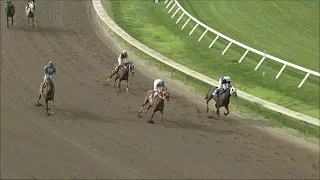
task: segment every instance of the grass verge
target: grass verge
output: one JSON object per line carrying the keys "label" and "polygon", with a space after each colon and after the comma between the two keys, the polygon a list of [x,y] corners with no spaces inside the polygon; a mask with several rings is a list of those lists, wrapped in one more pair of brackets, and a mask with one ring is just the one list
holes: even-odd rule
{"label": "grass verge", "polygon": [[[217,79],[221,76],[228,74],[231,78],[236,87],[248,93],[292,110],[320,119],[319,108],[319,91],[320,79],[311,75],[300,90],[297,87],[306,74],[288,67],[287,67],[278,80],[274,79],[281,68],[281,64],[270,61],[265,61],[257,71],[253,71],[261,58],[260,56],[250,53],[246,57],[240,65],[238,62],[245,50],[236,46],[231,46],[223,57],[221,53],[229,43],[219,38],[211,50],[207,48],[215,37],[213,34],[207,33],[199,43],[198,39],[205,30],[198,27],[191,36],[188,35],[195,24],[191,22],[181,32],[181,27],[187,19],[184,16],[178,24],[175,23],[181,12],[178,12],[173,20],[170,18],[175,9],[173,9],[170,15],[165,11],[163,11],[164,3],[153,3],[152,1],[130,0],[114,1],[116,0],[105,0],[104,2],[112,19],[122,28],[135,38],[141,42],[181,64],[210,77]],[[266,76],[262,76],[262,72],[266,72]],[[230,30],[230,27],[225,28]],[[216,1],[222,3],[223,1]],[[303,59],[302,62],[307,60]]]}
{"label": "grass verge", "polygon": [[[266,119],[274,125],[281,127],[282,126],[290,127],[307,136],[312,137],[319,139],[319,127],[312,125],[306,125],[306,123],[300,121],[267,109],[261,106],[247,101],[239,98],[234,98],[232,104],[232,108],[236,108],[244,113],[248,113],[251,116],[260,119]],[[206,93],[209,87],[210,86],[190,77],[184,75],[184,74],[177,71],[163,64],[160,65],[158,61],[151,58],[150,57],[146,58],[146,55],[140,57],[148,62],[145,62],[151,65],[151,66],[155,66],[158,70],[165,71],[169,72],[173,78],[183,81],[188,85],[195,88],[196,91],[200,93]],[[118,3],[113,1],[105,1],[106,9],[111,18],[115,18],[115,14],[111,13],[114,11],[113,6],[110,6],[110,3]],[[132,53],[136,54],[141,53],[138,49],[133,48]],[[128,46],[130,45],[124,43]],[[129,32],[131,35],[130,31]]]}

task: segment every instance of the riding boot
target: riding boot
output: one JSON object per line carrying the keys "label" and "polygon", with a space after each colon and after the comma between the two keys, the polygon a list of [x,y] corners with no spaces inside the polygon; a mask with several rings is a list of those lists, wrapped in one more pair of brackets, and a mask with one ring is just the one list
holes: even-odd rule
{"label": "riding boot", "polygon": [[120,65],[117,65],[116,69],[115,70],[117,73],[119,71]]}

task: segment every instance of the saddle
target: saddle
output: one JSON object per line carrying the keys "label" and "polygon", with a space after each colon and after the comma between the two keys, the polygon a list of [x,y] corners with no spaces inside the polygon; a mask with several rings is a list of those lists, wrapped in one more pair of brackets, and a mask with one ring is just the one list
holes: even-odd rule
{"label": "saddle", "polygon": [[125,67],[124,65],[121,65],[118,67],[117,63],[114,67],[114,72],[117,73],[118,73],[119,69],[122,67],[126,68]]}
{"label": "saddle", "polygon": [[[217,95],[217,97],[218,97],[227,90],[223,89],[221,91],[218,87],[217,90],[215,90],[212,95],[214,96]],[[217,91],[217,94],[216,92]]]}

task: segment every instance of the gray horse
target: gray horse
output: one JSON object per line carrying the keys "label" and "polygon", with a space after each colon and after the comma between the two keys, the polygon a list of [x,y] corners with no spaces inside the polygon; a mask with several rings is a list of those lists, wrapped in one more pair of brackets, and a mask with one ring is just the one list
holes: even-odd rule
{"label": "gray horse", "polygon": [[13,5],[11,0],[7,1],[7,2],[5,6],[6,15],[7,19],[7,28],[9,28],[9,18],[11,18],[11,27],[13,24],[13,19],[15,12],[15,6]]}
{"label": "gray horse", "polygon": [[219,112],[220,107],[225,107],[227,111],[228,112],[223,114],[226,116],[229,114],[229,110],[228,106],[230,102],[230,98],[232,94],[233,95],[236,97],[237,97],[236,88],[233,86],[229,87],[225,90],[224,91],[219,93],[219,96],[215,95],[214,96],[214,92],[217,87],[213,86],[208,92],[205,97],[207,105],[207,113],[209,110],[208,104],[211,99],[214,99],[216,103],[215,104],[216,109],[217,109],[216,113],[219,117],[220,115],[220,110]]}
{"label": "gray horse", "polygon": [[34,29],[34,23],[35,9],[35,5],[32,0],[26,7],[26,12],[27,24],[27,28],[29,28],[29,19],[32,18],[32,26]]}
{"label": "gray horse", "polygon": [[[146,121],[149,123],[153,123],[155,122],[151,119],[154,117],[155,112],[160,111],[160,112],[162,127],[164,127],[163,118],[164,102],[165,98],[169,103],[169,93],[168,93],[166,88],[163,88],[157,96],[152,99],[151,98],[153,97],[149,96],[153,93],[153,90],[150,90],[147,92],[142,104],[139,113],[138,111],[138,116],[141,117],[142,110],[145,114],[153,105],[153,107],[154,110],[152,115],[150,119],[151,120]],[[143,111],[143,108],[148,102],[149,104],[148,108]]]}
{"label": "gray horse", "polygon": [[127,62],[125,63],[117,69],[116,70],[117,64],[113,67],[111,75],[106,82],[106,86],[108,84],[111,78],[115,75],[116,75],[114,82],[113,87],[115,87],[115,84],[118,79],[119,79],[118,88],[119,93],[120,91],[120,87],[121,81],[125,80],[126,82],[126,90],[129,95],[128,81],[129,79],[129,72],[131,72],[133,76],[134,74],[134,66],[132,62]]}
{"label": "gray horse", "polygon": [[47,78],[46,81],[46,83],[43,90],[42,89],[43,85],[41,82],[39,93],[40,91],[40,94],[37,102],[39,106],[40,105],[41,105],[39,101],[40,101],[41,97],[43,97],[45,101],[47,114],[49,115],[48,108],[48,101],[51,101],[51,114],[53,114],[54,110],[54,99],[55,89],[54,84],[51,78]]}

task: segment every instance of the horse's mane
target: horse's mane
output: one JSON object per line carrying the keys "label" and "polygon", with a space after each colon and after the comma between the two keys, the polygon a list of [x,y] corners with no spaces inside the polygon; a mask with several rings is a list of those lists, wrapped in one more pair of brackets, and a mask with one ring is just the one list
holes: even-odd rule
{"label": "horse's mane", "polygon": [[54,84],[52,80],[53,79],[47,79],[47,84],[53,87],[54,89]]}

